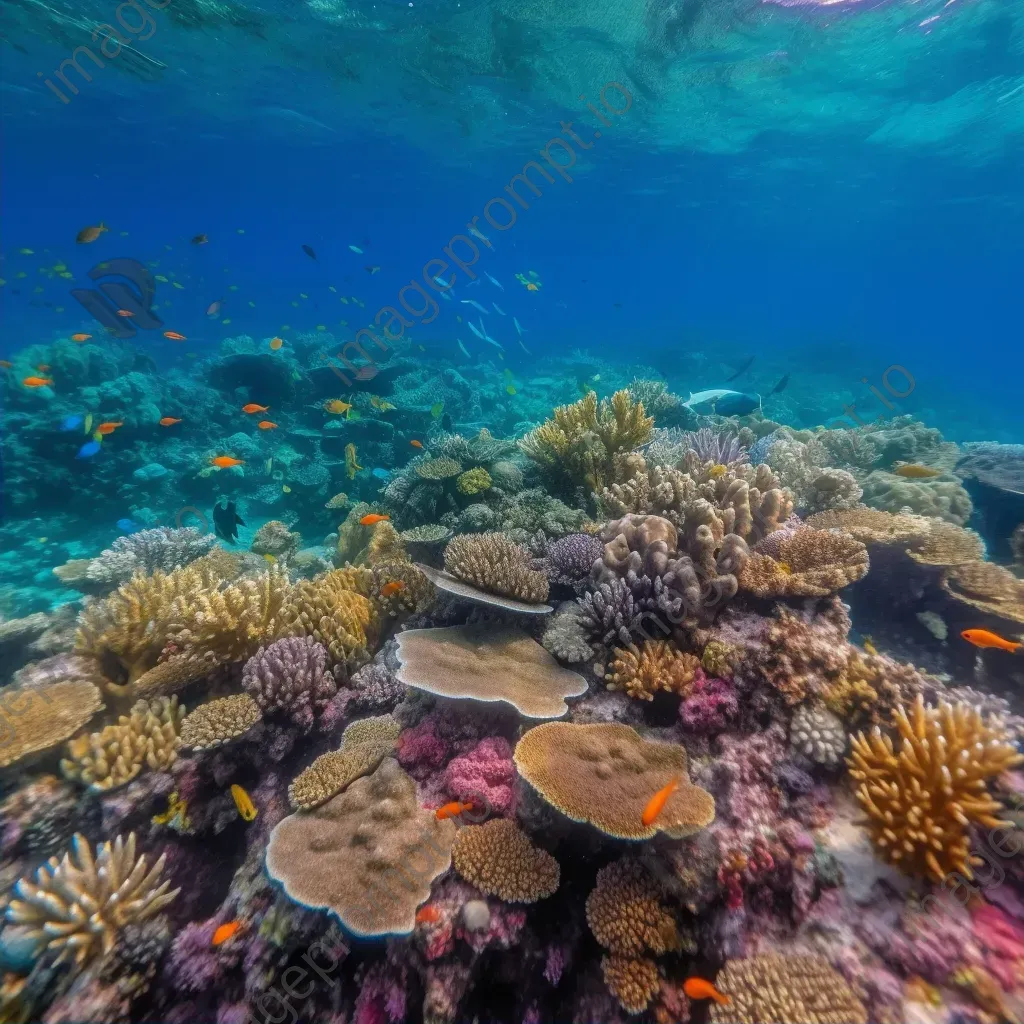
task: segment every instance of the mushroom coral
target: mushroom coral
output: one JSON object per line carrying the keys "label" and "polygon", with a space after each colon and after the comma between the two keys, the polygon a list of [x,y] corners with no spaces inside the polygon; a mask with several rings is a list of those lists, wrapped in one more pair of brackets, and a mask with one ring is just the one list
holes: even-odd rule
{"label": "mushroom coral", "polygon": [[[515,747],[514,760],[521,776],[552,806],[572,820],[589,823],[608,835],[631,840],[649,839],[661,831],[676,839],[694,834],[714,821],[714,801],[710,794],[689,782],[687,754],[681,745],[647,741],[631,727],[615,723],[579,724],[551,721],[528,730]],[[652,796],[675,779],[679,783],[652,824],[645,826],[641,817]]]}
{"label": "mushroom coral", "polygon": [[483,892],[508,902],[532,903],[553,894],[558,888],[560,876],[559,864],[549,853],[533,846],[529,838],[514,821],[504,818],[495,818],[481,825],[470,825],[460,829],[452,847],[452,859],[456,872]]}
{"label": "mushroom coral", "polygon": [[568,709],[565,698],[586,693],[587,683],[581,675],[561,667],[543,647],[526,634],[514,627],[485,624],[470,624],[460,626],[405,630],[397,636],[397,656],[401,665],[395,676],[404,684],[440,696],[488,702],[501,701],[509,703],[522,715],[529,718],[554,718],[564,715]]}
{"label": "mushroom coral", "polygon": [[386,758],[372,775],[359,778],[346,789],[312,811],[299,811],[283,819],[272,831],[266,853],[266,867],[270,877],[281,884],[290,899],[303,906],[332,911],[349,931],[361,936],[408,934],[415,928],[416,908],[429,896],[431,882],[451,865],[451,850],[457,829],[452,819],[441,819],[418,805],[415,783],[392,758]]}

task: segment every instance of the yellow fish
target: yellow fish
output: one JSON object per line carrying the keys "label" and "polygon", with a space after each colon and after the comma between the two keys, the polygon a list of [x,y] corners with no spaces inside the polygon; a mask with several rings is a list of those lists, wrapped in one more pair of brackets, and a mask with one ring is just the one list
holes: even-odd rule
{"label": "yellow fish", "polygon": [[364,468],[358,464],[356,449],[354,443],[349,443],[345,449],[345,459],[347,472],[350,479],[354,479],[356,472]]}
{"label": "yellow fish", "polygon": [[246,790],[237,784],[231,784],[230,791],[239,814],[246,821],[250,821],[254,820],[258,813],[258,811]]}
{"label": "yellow fish", "polygon": [[506,393],[513,397],[517,392],[515,387],[511,384],[508,384],[505,389]]}
{"label": "yellow fish", "polygon": [[324,325],[316,325],[316,330],[321,332],[326,331],[326,326]]}
{"label": "yellow fish", "polygon": [[84,433],[88,434],[91,430],[93,422],[93,416],[90,412],[85,416],[84,423]]}
{"label": "yellow fish", "polygon": [[340,301],[344,304],[348,304],[349,300],[348,299],[344,297],[340,297]]}
{"label": "yellow fish", "polygon": [[19,254],[24,255],[34,255],[34,251],[28,248],[22,248],[19,250]]}
{"label": "yellow fish", "polygon": [[863,645],[864,649],[869,655],[878,656],[878,650],[874,645],[870,637],[865,636],[863,639]]}
{"label": "yellow fish", "polygon": [[184,290],[184,286],[179,283],[180,282],[175,281],[171,283],[173,287],[180,290]]}
{"label": "yellow fish", "polygon": [[67,270],[68,269],[66,265],[62,263],[58,263],[54,265],[53,270],[59,273]]}
{"label": "yellow fish", "polygon": [[329,285],[329,289],[332,293],[336,293],[336,289],[332,284],[330,287]]}
{"label": "yellow fish", "polygon": [[266,561],[270,564],[275,564],[278,560],[276,556],[266,552],[263,556]]}
{"label": "yellow fish", "polygon": [[288,494],[286,493],[291,493],[291,488],[287,485],[283,485],[282,488],[282,492]]}
{"label": "yellow fish", "polygon": [[349,413],[352,408],[351,403],[347,403],[339,399],[334,399],[325,403],[324,408],[326,412],[339,415]]}

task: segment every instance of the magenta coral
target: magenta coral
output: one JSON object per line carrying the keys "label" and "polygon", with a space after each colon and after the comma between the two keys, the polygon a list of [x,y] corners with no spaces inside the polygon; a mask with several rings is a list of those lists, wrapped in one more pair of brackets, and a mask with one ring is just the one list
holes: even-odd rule
{"label": "magenta coral", "polygon": [[454,798],[481,804],[489,813],[504,816],[513,816],[515,811],[515,784],[516,772],[509,743],[502,737],[487,737],[466,754],[452,760],[446,769],[445,782],[447,788]]}
{"label": "magenta coral", "polygon": [[397,753],[400,764],[416,778],[423,778],[441,766],[447,757],[447,746],[438,735],[434,716],[429,716],[417,725],[403,731],[397,740]]}
{"label": "magenta coral", "polygon": [[288,637],[261,648],[245,664],[242,677],[243,687],[256,701],[265,713],[282,712],[304,731],[312,726],[315,716],[336,693],[335,679],[326,670],[327,651],[310,637]]}
{"label": "magenta coral", "polygon": [[681,703],[679,714],[682,724],[688,731],[701,735],[712,735],[722,732],[738,715],[739,709],[737,696],[733,684],[727,680],[707,676],[699,668],[693,681],[690,695]]}

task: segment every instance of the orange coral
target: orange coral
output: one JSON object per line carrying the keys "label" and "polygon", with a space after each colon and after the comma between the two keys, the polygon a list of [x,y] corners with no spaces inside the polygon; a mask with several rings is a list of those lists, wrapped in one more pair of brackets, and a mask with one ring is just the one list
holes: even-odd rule
{"label": "orange coral", "polygon": [[682,696],[688,695],[697,670],[700,666],[700,659],[691,654],[681,652],[664,640],[649,640],[644,642],[641,648],[624,649],[616,648],[605,679],[610,690],[625,690],[631,698],[651,701],[658,690],[676,693]]}

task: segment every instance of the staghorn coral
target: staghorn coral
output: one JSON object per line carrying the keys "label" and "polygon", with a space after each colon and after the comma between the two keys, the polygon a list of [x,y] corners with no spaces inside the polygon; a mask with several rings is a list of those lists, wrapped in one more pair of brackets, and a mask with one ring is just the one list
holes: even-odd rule
{"label": "staghorn coral", "polygon": [[242,736],[255,726],[262,718],[260,707],[247,692],[216,699],[201,705],[185,717],[181,724],[180,735],[181,746],[198,751],[210,749],[232,741]]}
{"label": "staghorn coral", "polygon": [[456,578],[488,592],[528,602],[537,603],[545,601],[548,595],[548,582],[544,575],[531,569],[528,553],[502,533],[486,533],[475,535],[462,535],[454,537],[444,549],[444,568]]}
{"label": "staghorn coral", "polygon": [[83,678],[65,681],[4,691],[3,714],[0,718],[0,769],[62,743],[84,726],[104,704],[99,688]]}
{"label": "staghorn coral", "polygon": [[416,908],[429,897],[431,881],[449,868],[456,826],[451,819],[438,820],[433,812],[419,808],[415,784],[393,758],[385,758],[372,775],[356,779],[348,788],[314,810],[297,812],[283,819],[272,831],[266,853],[267,874],[282,885],[289,898],[303,906],[330,909],[348,930],[359,936],[407,934],[415,928]]}
{"label": "staghorn coral", "polygon": [[694,655],[681,652],[663,640],[648,640],[639,648],[624,649],[616,648],[605,677],[609,690],[624,690],[631,698],[652,701],[657,690],[666,691],[685,697],[689,692],[701,661]]}
{"label": "staghorn coral", "polygon": [[[578,725],[566,722],[551,722],[529,729],[518,742],[513,756],[520,775],[550,804],[572,820],[590,823],[608,835],[634,840],[650,838],[660,831],[679,839],[705,828],[714,818],[714,801],[709,794],[689,782],[686,750],[678,745],[646,741],[630,726],[615,724]],[[644,825],[641,818],[650,796],[676,778],[680,784],[668,799],[660,816],[650,825]]]}
{"label": "staghorn coral", "polygon": [[713,1004],[710,1020],[715,1024],[760,1024],[764,1022],[799,1022],[803,1024],[867,1024],[868,1017],[864,1007],[838,972],[822,957],[815,955],[783,956],[764,953],[749,959],[730,959],[716,980],[717,987],[731,999],[727,1005]]}
{"label": "staghorn coral", "polygon": [[393,752],[401,727],[389,714],[353,721],[343,732],[341,746],[336,750],[323,754],[297,776],[288,788],[289,798],[292,808],[309,810],[320,805],[348,786],[355,779],[372,773],[384,758]]}
{"label": "staghorn coral", "polygon": [[415,464],[414,469],[417,476],[423,480],[440,481],[456,477],[462,473],[462,465],[454,459],[447,457],[438,458],[430,458]]}
{"label": "staghorn coral", "polygon": [[456,487],[459,492],[468,496],[479,494],[491,488],[492,484],[491,476],[484,467],[474,467],[460,474],[456,481]]}
{"label": "staghorn coral", "polygon": [[841,719],[824,707],[803,703],[795,710],[790,725],[790,740],[792,748],[817,764],[832,767],[839,764],[846,750],[847,736]]}
{"label": "staghorn coral", "polygon": [[644,1011],[653,997],[658,993],[661,985],[661,977],[657,966],[652,959],[644,957],[626,957],[613,955],[602,957],[601,964],[603,978],[608,989],[628,1013],[637,1014]]}
{"label": "staghorn coral", "polygon": [[[869,559],[865,545],[847,534],[837,531],[801,529],[794,532],[778,531],[783,536],[779,542],[771,547],[771,555],[755,548],[738,577],[739,587],[760,597],[825,597],[862,578],[869,570]],[[776,534],[771,534],[761,545],[768,544]]]}
{"label": "staghorn coral", "polygon": [[904,871],[940,882],[953,871],[973,878],[971,866],[982,862],[971,856],[968,824],[973,823],[992,829],[1006,824],[995,817],[1002,807],[986,790],[986,781],[1024,761],[1007,738],[998,718],[986,722],[974,707],[942,703],[936,708],[926,709],[920,695],[908,715],[902,707],[892,717],[902,742],[897,754],[891,738],[878,731],[853,737],[849,764],[851,776],[858,781],[857,800],[866,814],[871,838],[880,856]]}
{"label": "staghorn coral", "polygon": [[615,643],[630,646],[634,634],[646,633],[643,621],[651,617],[645,606],[635,599],[632,591],[624,580],[614,576],[610,581],[597,585],[578,601],[580,611],[579,622],[583,635],[590,638],[600,645],[609,646]]}
{"label": "staghorn coral", "polygon": [[599,403],[596,394],[590,390],[579,402],[555,408],[552,418],[523,437],[519,443],[520,448],[529,458],[554,477],[573,486],[583,486],[589,491],[599,491],[615,478],[615,456],[631,451],[650,440],[655,420],[646,415],[642,404],[634,402],[628,391],[622,390]]}
{"label": "staghorn coral", "polygon": [[129,716],[120,716],[117,723],[105,727],[102,731],[71,740],[68,745],[68,758],[61,759],[61,770],[65,777],[85,784],[93,791],[100,792],[124,785],[141,772],[144,766],[154,771],[166,771],[176,759],[181,725],[186,709],[178,704],[176,696],[136,701]]}
{"label": "staghorn coral", "polygon": [[587,685],[582,676],[561,667],[541,645],[515,627],[486,624],[407,630],[397,636],[397,656],[400,663],[397,678],[406,685],[448,698],[464,698],[487,702],[502,701],[512,705],[523,716],[533,718],[551,718],[563,716],[568,709],[565,698],[586,693]]}
{"label": "staghorn coral", "polygon": [[534,847],[529,838],[514,821],[506,818],[495,818],[482,825],[469,825],[459,830],[452,848],[452,862],[457,873],[485,894],[495,896],[506,902],[531,903],[551,895],[558,889],[560,874],[558,862],[546,851]]}
{"label": "staghorn coral", "polygon": [[662,954],[678,947],[679,940],[675,918],[663,903],[663,893],[649,873],[635,860],[624,858],[607,865],[598,871],[595,886],[586,900],[586,918],[591,931],[599,943],[618,956],[638,956],[646,952]]}
{"label": "staghorn coral", "polygon": [[917,514],[941,519],[962,526],[970,518],[973,506],[969,495],[956,478],[910,479],[882,470],[875,470],[861,480],[864,505],[892,512],[900,512],[906,508]]}
{"label": "staghorn coral", "polygon": [[973,608],[1016,624],[1024,624],[1024,582],[1004,567],[988,562],[975,561],[954,565],[944,569],[941,583],[944,590],[958,601]]}
{"label": "staghorn coral", "polygon": [[35,943],[37,957],[45,950],[57,951],[56,963],[71,961],[77,970],[91,960],[111,953],[124,927],[148,920],[170,903],[180,890],[168,891],[169,882],[158,883],[166,859],[162,855],[148,871],[145,857],[135,857],[135,836],[132,832],[126,841],[120,836],[99,846],[95,856],[87,839],[79,833],[74,836],[71,850],[59,860],[55,857],[37,869],[33,880],[22,878],[14,887],[16,897],[7,907],[6,915],[9,922],[26,927],[29,939]]}
{"label": "staghorn coral", "polygon": [[245,664],[242,674],[242,688],[253,698],[263,713],[280,712],[302,729],[307,730],[312,726],[315,715],[323,709],[336,691],[335,681],[326,668],[327,654],[323,647],[310,637],[281,638],[266,647],[260,647]]}

